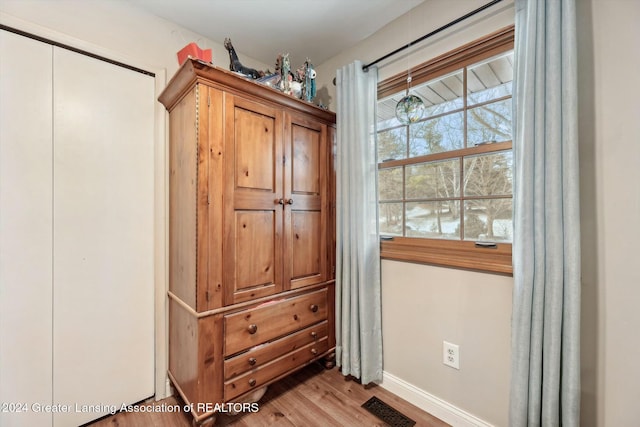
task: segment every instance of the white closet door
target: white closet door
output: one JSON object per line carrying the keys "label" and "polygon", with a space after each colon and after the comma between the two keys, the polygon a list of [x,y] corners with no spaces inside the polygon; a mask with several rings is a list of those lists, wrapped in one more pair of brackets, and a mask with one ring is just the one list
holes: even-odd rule
{"label": "white closet door", "polygon": [[12,408],[19,411],[0,411],[0,426],[51,425],[52,413],[32,412],[31,403],[51,404],[52,400],[52,198],[52,117],[51,46],[0,30],[0,402],[27,404]]}
{"label": "white closet door", "polygon": [[154,394],[154,258],[154,146],[154,78],[62,49],[54,48],[54,159],[53,246],[54,250],[53,339],[53,403],[78,405],[80,412],[54,414],[54,425],[67,427],[81,424],[109,413],[107,406],[140,401]]}

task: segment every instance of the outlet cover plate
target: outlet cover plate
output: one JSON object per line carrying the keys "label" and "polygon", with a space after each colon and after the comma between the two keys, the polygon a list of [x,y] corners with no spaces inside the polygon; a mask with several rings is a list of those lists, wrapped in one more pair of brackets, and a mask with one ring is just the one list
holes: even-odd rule
{"label": "outlet cover plate", "polygon": [[443,341],[443,363],[446,365],[459,370],[460,369],[459,346],[455,344],[450,343],[446,341]]}

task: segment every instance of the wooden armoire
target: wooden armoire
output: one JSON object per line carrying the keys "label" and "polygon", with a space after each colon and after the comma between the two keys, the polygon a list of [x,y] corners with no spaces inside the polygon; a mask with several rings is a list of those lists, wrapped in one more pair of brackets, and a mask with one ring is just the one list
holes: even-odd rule
{"label": "wooden armoire", "polygon": [[331,359],[335,346],[334,318],[335,202],[333,159],[335,135],[335,114],[228,71],[189,58],[180,68],[159,98],[169,112],[170,121],[169,294],[169,377],[186,404],[193,404],[194,422],[201,423],[215,420],[216,405],[255,398],[265,386],[320,358]]}

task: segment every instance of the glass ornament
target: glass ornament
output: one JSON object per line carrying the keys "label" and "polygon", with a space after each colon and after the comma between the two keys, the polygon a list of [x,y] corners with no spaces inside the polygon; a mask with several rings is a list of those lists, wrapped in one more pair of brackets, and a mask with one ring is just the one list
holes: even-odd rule
{"label": "glass ornament", "polygon": [[410,94],[403,97],[398,103],[395,110],[396,117],[402,124],[407,125],[415,122],[421,119],[424,115],[426,108],[421,98],[415,95]]}

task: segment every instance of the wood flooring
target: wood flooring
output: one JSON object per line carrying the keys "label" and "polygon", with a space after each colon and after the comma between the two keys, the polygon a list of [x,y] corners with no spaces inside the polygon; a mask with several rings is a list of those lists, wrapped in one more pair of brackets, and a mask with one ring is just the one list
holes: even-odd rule
{"label": "wood flooring", "polygon": [[[449,425],[378,386],[364,387],[355,381],[344,378],[337,368],[326,370],[319,364],[313,364],[271,385],[263,398],[259,402],[259,412],[248,412],[234,416],[222,414],[217,417],[215,426],[254,427],[334,427],[383,426],[388,425],[360,406],[371,397],[375,396],[416,422],[415,426],[426,427],[443,427]],[[123,412],[99,420],[88,425],[92,427],[191,427],[191,415],[180,412],[167,412],[147,413]],[[166,406],[183,404],[181,400],[171,397],[153,404]]]}

